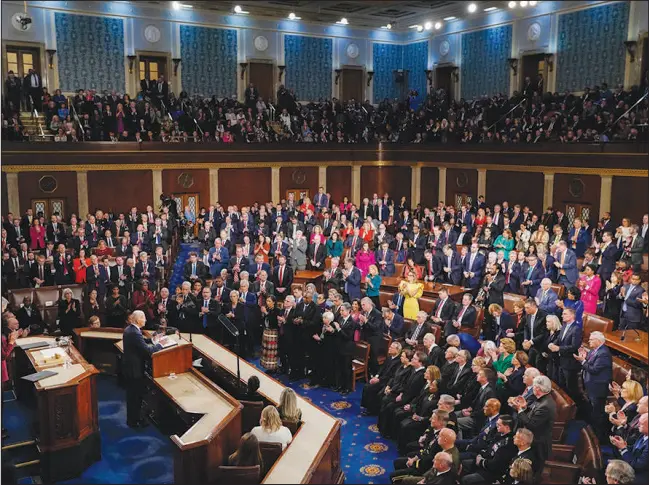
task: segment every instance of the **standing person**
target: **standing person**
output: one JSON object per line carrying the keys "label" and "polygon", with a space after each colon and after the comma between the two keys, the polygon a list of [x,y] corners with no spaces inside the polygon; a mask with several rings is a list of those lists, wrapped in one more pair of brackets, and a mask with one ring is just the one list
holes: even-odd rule
{"label": "standing person", "polygon": [[369,267],[367,276],[365,277],[366,287],[366,296],[370,298],[374,304],[376,308],[381,308],[381,303],[379,298],[380,290],[382,279],[380,275],[378,269],[376,265],[370,265]]}
{"label": "standing person", "polygon": [[122,370],[126,383],[127,405],[127,425],[132,428],[143,427],[147,425],[141,418],[140,414],[143,394],[145,388],[144,373],[145,359],[155,352],[161,350],[162,346],[157,342],[157,334],[151,342],[143,337],[141,330],[146,323],[146,315],[140,310],[135,310],[131,316],[130,321],[125,330],[123,340],[124,350],[122,366]]}
{"label": "standing person", "polygon": [[278,368],[278,343],[279,339],[278,322],[278,311],[276,307],[276,298],[271,295],[266,297],[265,305],[261,307],[261,311],[263,322],[261,366],[271,373],[276,372]]}
{"label": "standing person", "polygon": [[336,360],[337,388],[333,390],[338,390],[344,395],[348,394],[351,390],[352,381],[352,358],[354,350],[354,333],[356,325],[351,317],[351,305],[345,302],[340,309],[340,313],[339,322],[334,321],[333,324],[338,341],[337,349],[338,357]]}
{"label": "standing person", "polygon": [[404,297],[403,310],[403,317],[409,319],[415,319],[419,311],[419,305],[418,300],[423,295],[424,285],[417,281],[415,272],[410,271],[407,275],[407,281],[403,281],[399,283],[399,294]]}
{"label": "standing person", "polygon": [[549,343],[546,349],[550,352],[554,352],[559,354],[559,383],[568,393],[573,399],[577,405],[581,404],[581,396],[579,392],[578,377],[580,365],[573,357],[578,351],[581,346],[582,340],[582,327],[576,322],[574,309],[569,308],[565,308],[562,313],[563,326],[560,331],[557,343]]}
{"label": "standing person", "polygon": [[579,283],[579,287],[581,291],[581,300],[584,306],[584,312],[594,314],[596,314],[598,301],[601,287],[602,284],[600,278],[596,273],[596,267],[594,264],[590,264],[585,267],[584,275],[580,277]]}

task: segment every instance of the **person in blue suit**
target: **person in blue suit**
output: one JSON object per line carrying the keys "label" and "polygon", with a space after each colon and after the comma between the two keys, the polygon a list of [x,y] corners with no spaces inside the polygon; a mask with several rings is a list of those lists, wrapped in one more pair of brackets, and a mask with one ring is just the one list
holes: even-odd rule
{"label": "person in blue suit", "polygon": [[459,254],[455,251],[451,245],[445,245],[443,249],[444,255],[442,259],[443,270],[445,282],[455,285],[459,285],[462,278],[462,263]]}
{"label": "person in blue suit", "polygon": [[582,374],[585,392],[591,405],[592,424],[597,431],[600,439],[606,439],[605,432],[608,421],[605,411],[605,407],[609,391],[609,386],[612,380],[613,369],[612,356],[609,349],[605,344],[606,339],[603,333],[594,330],[589,336],[588,345],[591,349],[589,353],[584,349],[573,355],[574,359],[581,364]]}
{"label": "person in blue suit", "polygon": [[535,296],[535,299],[539,308],[546,314],[557,314],[557,309],[556,302],[558,299],[558,295],[551,287],[552,283],[549,278],[543,278],[541,282],[541,287]]}
{"label": "person in blue suit", "polygon": [[257,295],[250,290],[249,282],[246,280],[242,280],[239,287],[239,302],[243,305],[244,329],[244,333],[241,337],[242,355],[252,355],[254,342],[260,337],[258,328],[259,318],[259,308],[257,302]]}
{"label": "person in blue suit", "polygon": [[279,256],[282,255],[288,259],[289,247],[288,243],[283,240],[283,236],[278,234],[275,239],[275,241],[271,246],[270,250],[270,254],[274,255],[274,259],[273,264],[275,268],[279,265]]}
{"label": "person in blue suit", "polygon": [[403,317],[403,308],[405,297],[399,292],[395,292],[391,300],[388,301],[388,307],[394,312]]}
{"label": "person in blue suit", "polygon": [[565,241],[561,241],[558,245],[557,253],[555,259],[554,265],[558,270],[558,278],[557,282],[564,285],[567,288],[575,285],[579,275],[577,267],[577,259],[574,251],[568,249],[567,243]]}
{"label": "person in blue suit", "polygon": [[479,247],[477,243],[472,243],[469,254],[465,257],[463,267],[463,272],[465,279],[465,286],[476,290],[479,287],[482,280],[485,264],[485,258],[479,251]]}
{"label": "person in blue suit", "polygon": [[568,239],[569,239],[571,248],[575,253],[577,258],[583,257],[586,250],[590,241],[590,238],[587,230],[582,227],[582,222],[580,218],[575,218],[573,222],[573,228],[570,230]]}
{"label": "person in blue suit", "polygon": [[491,304],[488,308],[488,313],[485,315],[483,329],[485,340],[495,341],[498,346],[500,339],[507,337],[514,338],[516,330],[514,320],[511,315],[507,312],[498,304]]}
{"label": "person in blue suit", "polygon": [[145,388],[145,362],[153,353],[162,349],[157,340],[157,335],[151,340],[145,339],[142,334],[141,329],[146,323],[146,315],[140,310],[135,310],[129,318],[129,324],[124,331],[123,338],[123,346],[122,371],[126,386],[127,412],[127,425],[134,428],[146,426],[140,415],[143,395]]}
{"label": "person in blue suit", "polygon": [[536,255],[529,255],[525,263],[523,263],[521,273],[521,286],[523,289],[523,294],[528,297],[535,297],[539,291],[542,279],[545,277],[543,268]]}
{"label": "person in blue suit", "polygon": [[611,443],[617,448],[620,458],[630,465],[633,469],[635,473],[635,481],[632,483],[646,483],[649,478],[649,440],[648,436],[649,432],[649,414],[644,414],[639,418],[638,427],[640,436],[632,447],[627,445],[627,443],[621,436],[615,436],[611,437]]}
{"label": "person in blue suit", "polygon": [[361,292],[360,285],[362,277],[360,270],[354,266],[353,259],[351,258],[346,258],[344,264],[345,268],[343,272],[344,286],[345,293],[350,301],[361,298]]}
{"label": "person in blue suit", "polygon": [[211,277],[214,278],[220,274],[222,269],[227,268],[229,263],[230,255],[227,248],[223,246],[220,238],[217,238],[214,243],[214,247],[210,248],[208,258]]}
{"label": "person in blue suit", "polygon": [[642,296],[644,289],[640,286],[641,282],[640,274],[632,274],[629,284],[623,286],[620,290],[618,297],[622,302],[620,317],[620,330],[638,328],[642,320],[643,314],[643,309],[642,304],[639,300]]}
{"label": "person in blue suit", "polygon": [[270,265],[264,262],[264,257],[262,253],[258,253],[255,257],[255,261],[250,263],[248,267],[248,272],[252,281],[257,280],[261,271],[266,271],[267,274],[270,274]]}
{"label": "person in blue suit", "polygon": [[547,348],[549,352],[555,352],[559,354],[559,383],[568,393],[573,399],[577,405],[581,404],[581,394],[579,390],[578,377],[581,365],[573,358],[580,348],[582,343],[582,327],[576,323],[576,317],[574,309],[569,308],[565,308],[562,314],[563,326],[559,332],[558,343],[550,343]]}
{"label": "person in blue suit", "polygon": [[399,314],[391,308],[383,308],[382,313],[385,325],[384,330],[384,334],[389,334],[393,341],[402,338],[404,335],[406,330],[404,321],[403,316]]}
{"label": "person in blue suit", "polygon": [[380,249],[375,250],[375,258],[376,264],[379,270],[379,276],[393,276],[396,270],[395,267],[395,253],[389,249],[389,244],[385,239],[382,243]]}

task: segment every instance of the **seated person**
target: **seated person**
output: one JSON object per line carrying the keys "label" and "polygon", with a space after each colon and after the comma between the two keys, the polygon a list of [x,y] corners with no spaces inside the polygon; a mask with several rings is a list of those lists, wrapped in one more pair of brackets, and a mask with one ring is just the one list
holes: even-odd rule
{"label": "seated person", "polygon": [[277,410],[274,406],[269,405],[263,409],[260,420],[260,425],[253,428],[251,432],[258,440],[262,442],[281,443],[284,450],[292,440],[292,436],[290,430],[283,425],[279,414]]}
{"label": "seated person", "polygon": [[254,375],[250,376],[247,382],[247,388],[245,393],[241,396],[240,400],[246,401],[259,402],[264,400],[262,396],[258,392],[260,385],[260,379]]}
{"label": "seated person", "polygon": [[246,433],[241,437],[238,449],[228,457],[228,466],[235,466],[239,467],[252,466],[260,465],[260,478],[264,476],[265,472],[261,453],[259,445],[259,441],[256,436],[251,433]]}
{"label": "seated person", "polygon": [[284,388],[280,395],[280,402],[278,408],[277,407],[281,420],[285,422],[297,423],[301,422],[302,414],[301,410],[297,406],[297,398],[295,392],[290,388]]}

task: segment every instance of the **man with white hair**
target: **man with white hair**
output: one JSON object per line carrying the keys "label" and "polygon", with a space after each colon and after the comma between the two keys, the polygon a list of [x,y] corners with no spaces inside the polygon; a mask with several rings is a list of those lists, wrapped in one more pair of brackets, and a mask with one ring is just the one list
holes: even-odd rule
{"label": "man with white hair", "polygon": [[189,332],[194,331],[195,325],[198,318],[198,307],[191,291],[191,283],[185,280],[181,285],[181,293],[176,296],[176,313],[178,320],[176,325],[180,330],[182,332]]}
{"label": "man with white hair", "polygon": [[607,484],[630,484],[635,482],[635,472],[631,465],[622,460],[614,459],[616,460],[609,460],[605,473]]}
{"label": "man with white hair", "polygon": [[301,230],[297,230],[294,238],[292,241],[290,255],[290,262],[293,269],[297,271],[301,271],[306,269],[307,261],[307,255],[308,243]]}
{"label": "man with white hair", "polygon": [[603,333],[596,331],[589,334],[588,344],[591,349],[589,353],[581,347],[573,357],[581,364],[582,375],[585,391],[592,408],[591,414],[595,428],[601,438],[605,438],[605,432],[607,420],[606,415],[604,410],[609,392],[609,386],[612,380],[613,367],[612,362],[612,356],[608,348],[605,344],[606,338]]}
{"label": "man with white hair", "polygon": [[548,315],[556,313],[557,307],[555,302],[559,299],[557,293],[552,288],[552,281],[548,278],[543,278],[541,281],[541,288],[536,292],[535,298],[538,308]]}
{"label": "man with white hair", "polygon": [[[336,351],[337,339],[335,334],[336,330],[333,324],[335,317],[331,311],[325,311],[322,315],[322,322],[321,331],[312,335],[311,338],[317,344],[310,347],[313,354],[311,357],[314,364],[314,371],[311,376],[310,386],[321,385],[328,387],[335,387],[336,373]],[[365,386],[364,391],[368,387]]]}
{"label": "man with white hair", "polygon": [[522,396],[518,396],[513,400],[511,405],[518,413],[518,423],[519,427],[527,428],[534,434],[536,446],[536,452],[539,459],[538,466],[534,468],[541,471],[545,462],[550,453],[552,444],[552,431],[556,416],[556,405],[551,395],[552,387],[552,381],[546,376],[541,375],[535,378],[533,382],[533,391],[536,401],[530,406],[527,405],[527,401]]}
{"label": "man with white hair", "polygon": [[129,320],[129,324],[124,331],[123,342],[124,353],[122,360],[122,370],[126,386],[127,410],[127,425],[133,428],[144,427],[148,424],[142,420],[140,414],[142,402],[142,398],[145,388],[144,376],[145,360],[149,358],[151,354],[162,349],[155,334],[152,341],[144,338],[140,329],[146,324],[146,315],[140,310],[135,310]]}

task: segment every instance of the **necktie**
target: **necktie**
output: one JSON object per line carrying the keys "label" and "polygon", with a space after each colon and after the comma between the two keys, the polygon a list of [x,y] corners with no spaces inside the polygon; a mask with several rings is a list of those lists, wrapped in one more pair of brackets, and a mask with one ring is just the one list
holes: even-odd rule
{"label": "necktie", "polygon": [[535,314],[532,314],[530,320],[530,339],[533,340],[534,336],[533,331],[534,333],[534,326]]}
{"label": "necktie", "polygon": [[261,264],[258,264],[257,268],[257,272],[258,274],[261,270]]}
{"label": "necktie", "polygon": [[627,293],[626,291],[622,309],[622,310],[626,312],[628,310],[627,301],[634,289],[634,285],[630,285],[628,288]]}
{"label": "necktie", "polygon": [[530,267],[527,274],[527,280],[530,280],[531,278],[531,277],[534,267],[530,266]]}
{"label": "necktie", "polygon": [[13,260],[14,264],[14,268],[17,273],[18,270],[18,262],[17,258],[14,258]]}
{"label": "necktie", "polygon": [[564,330],[563,334],[561,338],[562,343],[566,335],[567,334],[570,327],[570,324],[567,324]]}
{"label": "necktie", "polygon": [[192,275],[196,275],[196,265],[195,262],[192,266]]}
{"label": "necktie", "polygon": [[[203,327],[206,328],[207,328],[207,314],[204,314],[203,317]],[[208,300],[204,300],[204,307],[209,307],[209,305]]]}
{"label": "necktie", "polygon": [[467,307],[463,306],[459,314],[458,313],[457,321],[460,322],[461,322],[462,317],[466,310],[466,308]]}
{"label": "necktie", "polygon": [[39,278],[42,280],[44,280],[44,267],[41,265],[39,265]]}
{"label": "necktie", "polygon": [[440,300],[440,304],[437,310],[436,315],[439,319],[441,312],[441,311],[445,303],[445,298],[444,300]]}
{"label": "necktie", "polygon": [[283,281],[284,266],[282,265],[279,270],[279,279],[278,281],[280,284],[281,285]]}
{"label": "necktie", "polygon": [[[458,380],[460,375],[463,368],[463,367],[459,368],[458,369],[455,380],[454,381],[454,385],[456,384]],[[488,427],[488,423],[487,421],[487,425]]]}
{"label": "necktie", "polygon": [[68,275],[68,270],[67,265],[63,256],[61,258],[61,264],[63,265],[63,269],[64,275]]}

